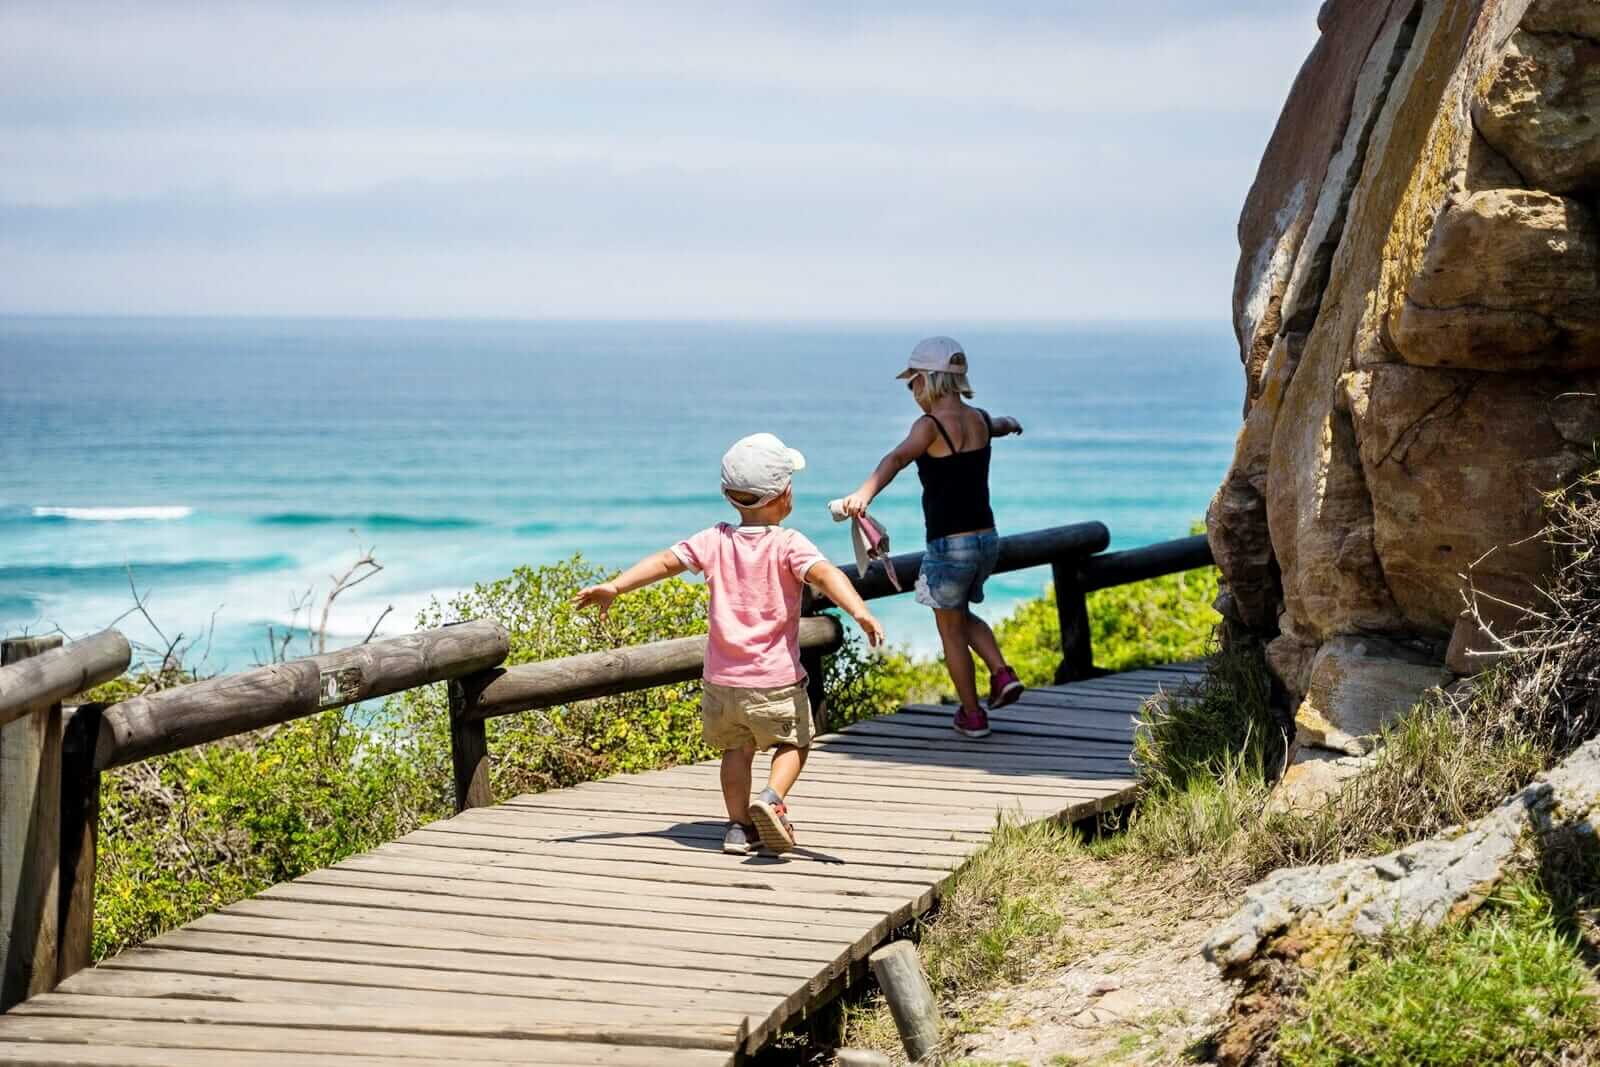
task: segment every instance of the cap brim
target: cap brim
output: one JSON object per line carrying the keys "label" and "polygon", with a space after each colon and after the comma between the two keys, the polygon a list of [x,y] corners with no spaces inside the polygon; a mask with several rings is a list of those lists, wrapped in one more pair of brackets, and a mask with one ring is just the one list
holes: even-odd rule
{"label": "cap brim", "polygon": [[804,456],[800,451],[788,447],[787,452],[792,464],[792,470],[796,472],[806,469],[806,461]]}
{"label": "cap brim", "polygon": [[909,367],[896,376],[896,380],[906,380],[922,372],[918,369]]}

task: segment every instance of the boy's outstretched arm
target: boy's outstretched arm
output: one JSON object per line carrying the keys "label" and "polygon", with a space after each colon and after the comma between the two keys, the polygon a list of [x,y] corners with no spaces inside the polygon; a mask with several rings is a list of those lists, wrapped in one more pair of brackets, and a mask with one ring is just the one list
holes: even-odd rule
{"label": "boy's outstretched arm", "polygon": [[646,557],[624,571],[611,581],[580,590],[573,598],[573,604],[580,609],[596,607],[604,618],[617,596],[684,572],[687,568],[673,551],[666,549]]}
{"label": "boy's outstretched arm", "polygon": [[866,637],[871,648],[883,645],[885,636],[882,626],[870,612],[850,581],[837,566],[823,559],[812,565],[805,575],[807,583],[817,588],[834,604],[851,615]]}
{"label": "boy's outstretched arm", "polygon": [[875,469],[856,491],[844,500],[843,509],[847,517],[862,514],[880,491],[892,482],[898,473],[926,451],[932,442],[936,431],[931,421],[926,419],[919,419],[904,440],[880,460]]}

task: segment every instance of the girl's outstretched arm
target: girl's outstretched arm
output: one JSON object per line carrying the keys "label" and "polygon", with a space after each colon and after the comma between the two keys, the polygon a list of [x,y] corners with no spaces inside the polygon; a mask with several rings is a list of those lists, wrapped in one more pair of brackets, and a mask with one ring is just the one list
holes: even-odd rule
{"label": "girl's outstretched arm", "polygon": [[856,492],[844,499],[843,508],[846,515],[852,516],[862,514],[876,495],[892,481],[901,470],[927,451],[933,440],[936,431],[931,420],[924,418],[917,420],[905,439],[885,456]]}
{"label": "girl's outstretched arm", "polygon": [[995,438],[1010,435],[1020,435],[1024,432],[1021,423],[1013,417],[1007,416],[1002,416],[992,419],[992,434]]}
{"label": "girl's outstretched arm", "polygon": [[688,569],[672,550],[666,549],[642,559],[608,582],[582,589],[575,595],[572,602],[579,609],[593,607],[598,609],[602,617],[606,615],[612,602],[622,594],[682,573]]}

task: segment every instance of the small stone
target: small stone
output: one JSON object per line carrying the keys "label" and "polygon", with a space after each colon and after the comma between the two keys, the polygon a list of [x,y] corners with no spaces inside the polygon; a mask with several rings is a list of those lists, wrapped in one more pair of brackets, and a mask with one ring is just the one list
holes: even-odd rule
{"label": "small stone", "polygon": [[878,1052],[870,1050],[843,1048],[836,1051],[836,1067],[890,1067],[891,1063],[888,1057]]}

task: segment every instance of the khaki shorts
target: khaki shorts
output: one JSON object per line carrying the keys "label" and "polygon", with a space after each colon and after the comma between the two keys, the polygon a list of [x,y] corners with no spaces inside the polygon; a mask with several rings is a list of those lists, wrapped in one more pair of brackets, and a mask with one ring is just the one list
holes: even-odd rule
{"label": "khaki shorts", "polygon": [[702,720],[705,740],[709,745],[724,751],[752,744],[762,751],[778,743],[802,748],[810,747],[813,730],[810,704],[804,682],[777,688],[750,688],[726,686],[707,681],[702,683]]}

